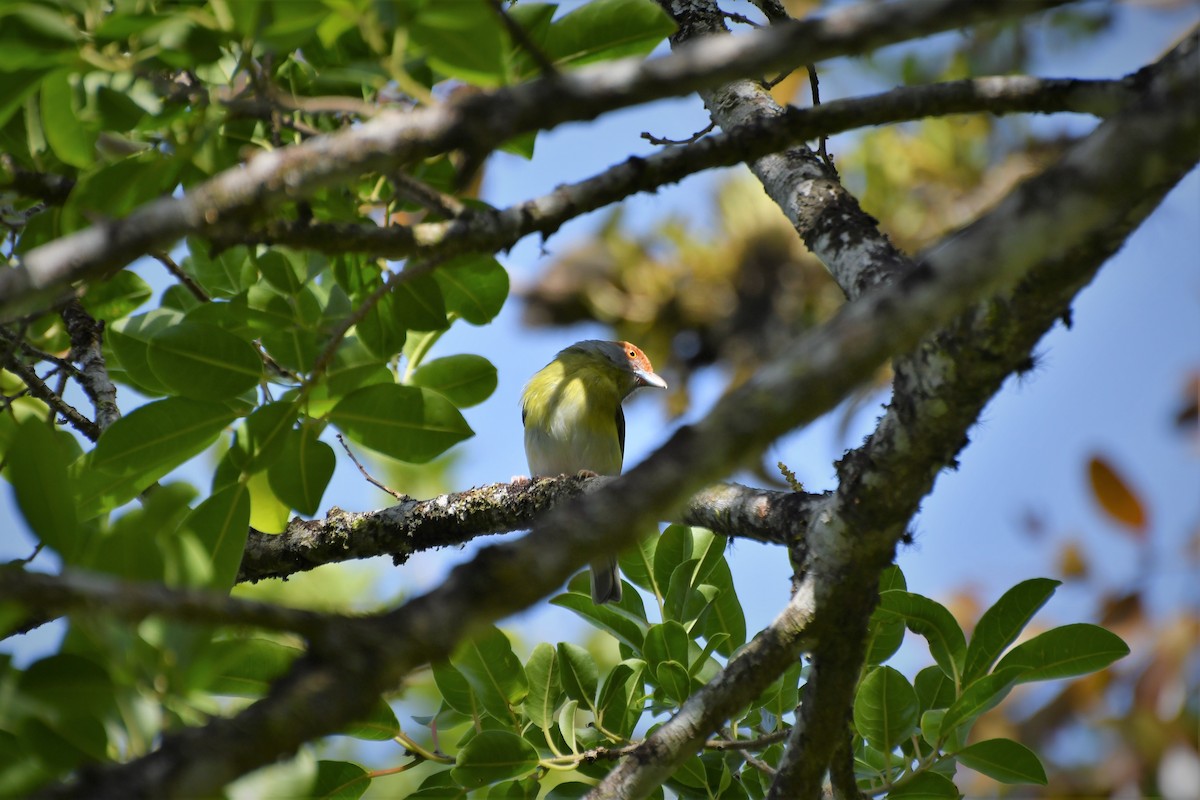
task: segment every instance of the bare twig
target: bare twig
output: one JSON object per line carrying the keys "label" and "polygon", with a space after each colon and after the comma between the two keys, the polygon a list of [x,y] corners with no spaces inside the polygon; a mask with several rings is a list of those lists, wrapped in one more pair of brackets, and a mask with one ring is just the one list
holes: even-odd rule
{"label": "bare twig", "polygon": [[[809,77],[812,101],[812,106],[817,107],[821,105],[819,87],[819,78],[815,64],[809,64],[805,66]],[[817,153],[826,164],[836,173],[836,169],[830,156],[827,151],[827,135],[823,134],[820,137]]]}
{"label": "bare twig", "polygon": [[372,476],[360,462],[345,441],[342,434],[338,433],[336,437],[346,453],[362,475],[368,482],[398,500],[403,501],[411,500],[412,498],[405,494],[394,490],[379,481]]}
{"label": "bare twig", "polygon": [[696,132],[686,139],[680,140],[676,140],[658,137],[645,130],[640,134],[641,138],[648,140],[651,144],[658,145],[685,145],[694,143],[716,128],[716,122],[711,122],[702,129]]}
{"label": "bare twig", "polygon": [[173,276],[198,300],[202,303],[210,302],[211,298],[203,287],[189,275],[164,251],[151,253],[153,258],[165,267],[169,273]]}
{"label": "bare twig", "polygon": [[53,413],[61,417],[70,425],[94,443],[98,439],[102,431],[100,427],[62,399],[61,395],[48,387],[33,369],[23,364],[13,356],[4,366],[24,382],[30,395],[47,404]]}
{"label": "bare twig", "polygon": [[426,183],[415,178],[401,171],[392,174],[391,179],[398,194],[419,204],[433,212],[447,218],[453,218],[462,215],[467,208],[457,197],[440,191]]}

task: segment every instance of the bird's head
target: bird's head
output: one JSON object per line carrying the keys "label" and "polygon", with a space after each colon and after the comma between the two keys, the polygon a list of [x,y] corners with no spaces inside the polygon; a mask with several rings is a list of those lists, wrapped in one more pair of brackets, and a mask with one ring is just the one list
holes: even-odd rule
{"label": "bird's head", "polygon": [[655,372],[648,357],[636,346],[628,342],[618,341],[584,340],[567,348],[559,354],[560,358],[570,359],[581,358],[586,359],[612,376],[617,383],[623,397],[640,387],[667,388],[667,382]]}

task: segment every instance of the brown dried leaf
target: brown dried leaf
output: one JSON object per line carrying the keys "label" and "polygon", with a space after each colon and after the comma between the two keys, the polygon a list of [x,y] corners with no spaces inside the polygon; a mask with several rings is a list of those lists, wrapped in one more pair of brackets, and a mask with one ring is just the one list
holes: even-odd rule
{"label": "brown dried leaf", "polygon": [[1089,462],[1089,480],[1094,495],[1101,508],[1114,520],[1128,529],[1137,539],[1145,538],[1148,526],[1144,504],[1129,485],[1103,457],[1093,456]]}

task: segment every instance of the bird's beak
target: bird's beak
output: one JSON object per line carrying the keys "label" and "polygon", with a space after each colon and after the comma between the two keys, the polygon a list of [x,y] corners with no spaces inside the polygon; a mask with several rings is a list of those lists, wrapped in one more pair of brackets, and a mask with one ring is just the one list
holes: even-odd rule
{"label": "bird's beak", "polygon": [[668,388],[666,381],[656,373],[647,370],[635,369],[633,372],[638,387],[648,387],[664,389]]}

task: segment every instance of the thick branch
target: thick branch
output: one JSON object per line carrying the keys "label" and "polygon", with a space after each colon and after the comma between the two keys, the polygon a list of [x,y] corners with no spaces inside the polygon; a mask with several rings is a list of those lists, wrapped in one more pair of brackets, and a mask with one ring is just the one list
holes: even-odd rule
{"label": "thick branch", "polygon": [[[974,308],[895,366],[894,398],[873,436],[839,463],[839,487],[829,512],[810,529],[809,546],[829,536],[851,541],[875,540],[874,550],[886,551],[902,533],[941,469],[954,464],[954,456],[966,444],[966,432],[1008,375],[1020,368],[1039,339],[1069,309],[1072,299],[1175,181],[1155,182],[1147,155],[1132,159],[1131,154],[1155,126],[1197,127],[1200,60],[1199,38],[1194,34],[1156,65],[1134,77],[1149,105],[1135,108],[1104,124],[1044,174],[1022,186],[992,213],[939,247],[954,247],[960,238],[986,242],[981,232],[989,228],[994,242],[1011,235],[1031,235],[1039,248],[1057,235],[1052,219],[1087,224],[1092,232],[1079,236],[1071,248],[1057,248],[1011,293]],[[829,732],[842,729],[854,686],[838,683],[838,676],[858,669],[860,641],[849,634],[865,632],[867,609],[854,616],[847,614],[864,586],[873,584],[878,570],[861,561],[819,592],[821,628],[838,634],[824,637],[815,655],[814,674],[833,678],[805,687],[801,716],[777,778],[776,798],[812,797],[818,792],[835,743]],[[1097,225],[1070,218],[1076,205],[1105,208],[1109,224]],[[1195,164],[1200,144],[1177,149],[1179,175]],[[1113,177],[1130,169],[1137,177],[1139,189],[1131,190]]]}
{"label": "thick branch", "polygon": [[606,111],[697,90],[716,82],[795,67],[799,57],[808,62],[859,52],[989,18],[1055,6],[1066,0],[1030,0],[1009,4],[980,4],[970,0],[911,0],[883,5],[867,4],[832,11],[827,17],[777,26],[742,37],[718,37],[655,60],[627,59],[544,77],[526,84],[472,95],[436,107],[407,112],[382,112],[362,125],[285,148],[258,154],[250,163],[226,171],[177,198],[162,198],[141,207],[123,219],[101,223],[32,250],[17,268],[0,272],[0,319],[43,304],[71,282],[121,267],[140,255],[166,248],[180,237],[265,213],[281,204],[366,172],[390,172],[418,159],[454,150],[480,154],[523,132],[550,129],[567,121],[592,119]]}
{"label": "thick branch", "polygon": [[[417,552],[443,547],[461,545],[479,536],[527,529],[547,510],[574,497],[599,490],[613,480],[603,476],[587,478],[572,477],[544,478],[522,484],[494,484],[424,500],[409,500],[375,512],[347,512],[335,507],[321,520],[293,519],[282,534],[250,533],[238,578],[239,582],[278,578],[331,563],[387,555],[398,565]],[[753,489],[735,484],[716,484],[694,494],[676,517],[680,523],[707,527],[722,535],[792,545],[801,541],[809,509],[819,496]]]}
{"label": "thick branch", "polygon": [[229,597],[225,594],[196,589],[172,589],[158,583],[135,583],[87,573],[70,573],[55,575],[27,572],[23,569],[5,568],[0,581],[0,600],[17,602],[42,617],[78,612],[103,613],[134,622],[157,614],[181,621],[212,625],[242,625],[275,630],[296,632],[306,636],[318,636],[341,618],[335,616]]}

